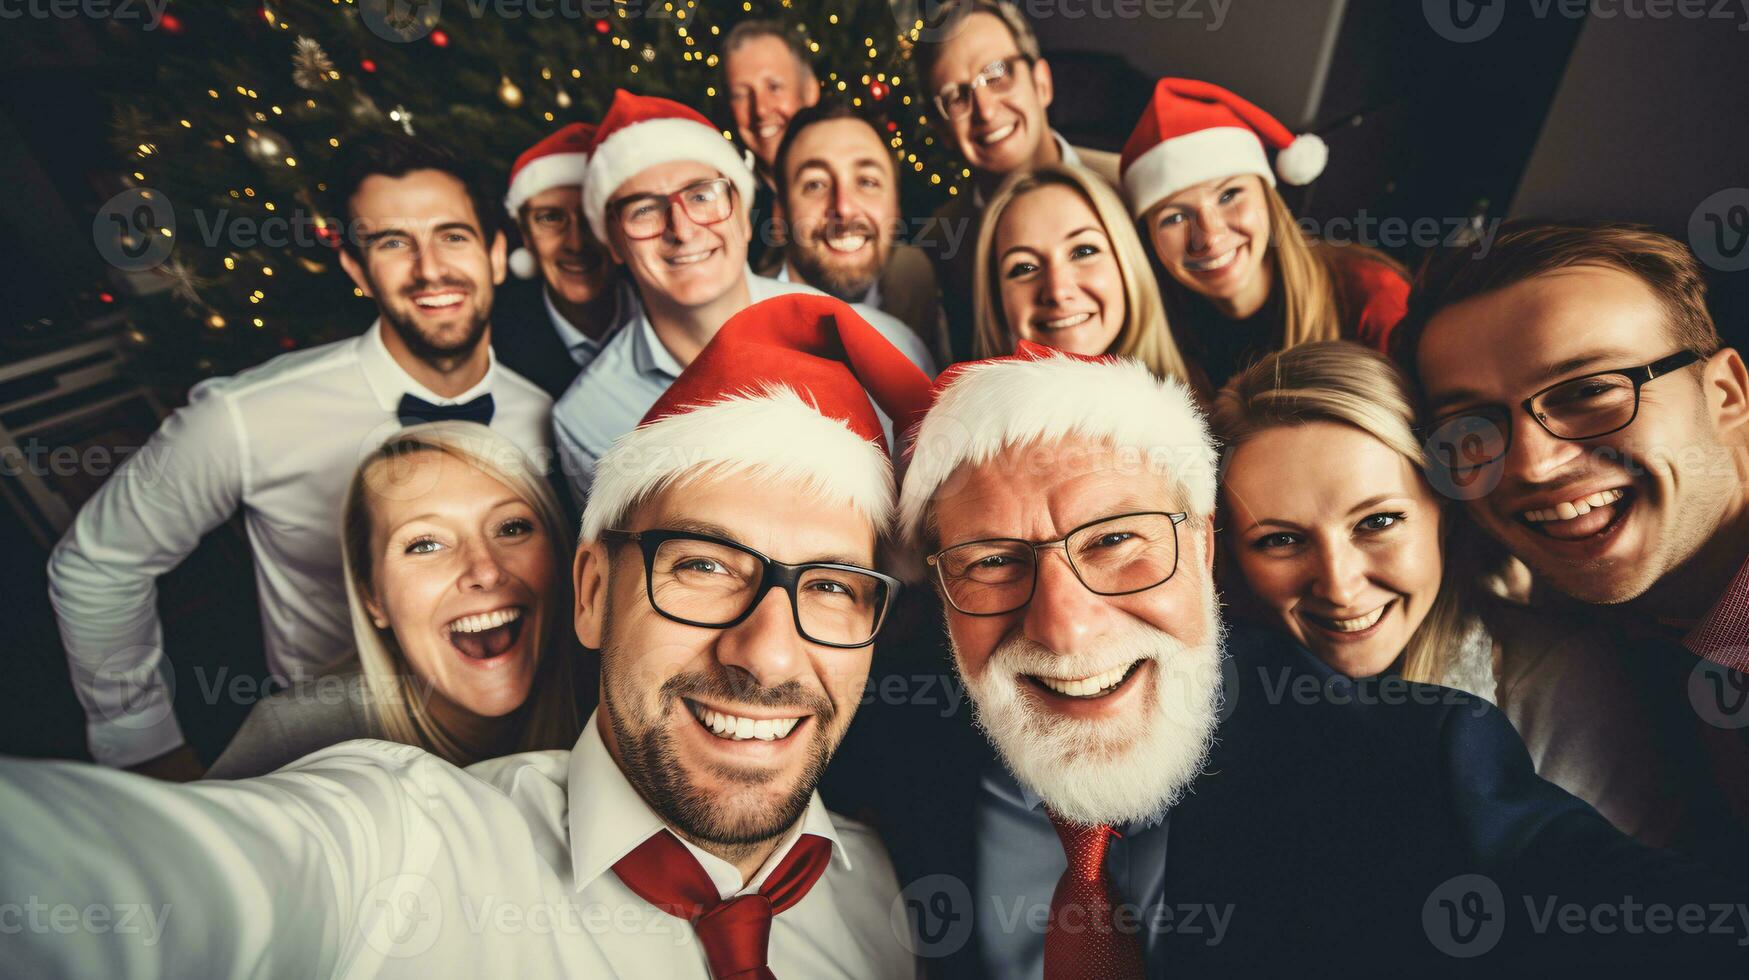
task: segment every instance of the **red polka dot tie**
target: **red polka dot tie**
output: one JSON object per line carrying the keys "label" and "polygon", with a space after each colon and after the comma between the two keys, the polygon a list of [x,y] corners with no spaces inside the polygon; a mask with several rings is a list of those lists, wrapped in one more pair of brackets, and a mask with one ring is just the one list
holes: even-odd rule
{"label": "red polka dot tie", "polygon": [[1051,813],[1050,818],[1065,850],[1068,865],[1053,894],[1045,944],[1044,980],[1140,980],[1144,975],[1141,939],[1137,928],[1119,929],[1113,919],[1117,898],[1103,864],[1114,831],[1107,825],[1091,826],[1068,823]]}
{"label": "red polka dot tie", "polygon": [[612,866],[617,876],[635,893],[663,911],[690,921],[704,950],[713,980],[776,980],[766,961],[772,917],[799,903],[824,872],[830,860],[831,843],[822,836],[803,834],[757,892],[723,901],[712,879],[688,850],[668,831],[663,829]]}

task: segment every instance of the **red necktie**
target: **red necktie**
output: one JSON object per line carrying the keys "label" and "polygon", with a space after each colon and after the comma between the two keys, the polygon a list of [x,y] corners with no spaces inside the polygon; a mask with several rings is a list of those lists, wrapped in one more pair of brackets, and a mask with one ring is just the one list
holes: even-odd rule
{"label": "red necktie", "polygon": [[1103,864],[1113,832],[1109,825],[1091,826],[1066,823],[1053,814],[1049,817],[1063,845],[1068,865],[1053,894],[1044,952],[1044,980],[1140,980],[1144,975],[1141,938],[1136,931],[1119,931],[1114,924],[1115,893]]}
{"label": "red necktie", "polygon": [[803,834],[755,894],[722,900],[718,888],[689,850],[670,831],[660,831],[613,865],[614,872],[635,893],[662,911],[690,921],[705,953],[714,980],[776,980],[766,961],[772,917],[799,903],[827,868],[831,852],[831,842],[817,835]]}

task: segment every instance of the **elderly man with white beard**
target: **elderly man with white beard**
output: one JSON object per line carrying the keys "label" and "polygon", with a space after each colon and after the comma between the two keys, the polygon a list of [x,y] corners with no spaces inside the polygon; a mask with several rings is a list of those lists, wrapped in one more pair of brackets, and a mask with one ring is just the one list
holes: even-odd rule
{"label": "elderly man with white beard", "polygon": [[1493,706],[1465,693],[1388,678],[1351,682],[1276,635],[1222,626],[1214,578],[1216,451],[1188,391],[1133,362],[1080,358],[1024,343],[1018,355],[958,365],[937,379],[934,405],[918,430],[900,498],[900,523],[942,597],[953,669],[971,702],[979,734],[934,697],[893,698],[884,678],[874,713],[904,789],[877,791],[867,800],[907,885],[896,912],[934,975],[945,977],[1092,978],[1301,975],[1311,965],[1353,976],[1465,976],[1483,954],[1495,973],[1541,962],[1685,962],[1741,954],[1726,938],[1555,930],[1540,909],[1711,898],[1743,891],[1625,838],[1585,804],[1537,777],[1512,727]]}

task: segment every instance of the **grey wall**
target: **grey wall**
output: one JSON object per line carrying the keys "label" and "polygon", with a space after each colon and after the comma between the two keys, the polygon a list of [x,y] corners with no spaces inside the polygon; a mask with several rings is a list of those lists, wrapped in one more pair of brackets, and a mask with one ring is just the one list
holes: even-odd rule
{"label": "grey wall", "polygon": [[[1022,0],[1044,49],[1079,49],[1118,54],[1150,79],[1171,75],[1208,80],[1237,90],[1296,130],[1310,126],[1328,70],[1328,63],[1347,0]],[[1140,17],[1116,16],[1127,8],[1139,11]]]}
{"label": "grey wall", "polygon": [[1749,186],[1749,30],[1749,15],[1733,5],[1738,20],[1639,20],[1590,18],[1586,23],[1511,207],[1514,215],[1604,218],[1644,222],[1671,232],[1686,232],[1691,214],[1704,199],[1722,189]]}

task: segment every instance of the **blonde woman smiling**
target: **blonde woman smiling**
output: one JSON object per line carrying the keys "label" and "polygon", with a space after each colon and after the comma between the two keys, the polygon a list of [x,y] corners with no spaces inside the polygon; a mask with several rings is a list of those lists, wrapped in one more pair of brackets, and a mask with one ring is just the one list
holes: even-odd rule
{"label": "blonde woman smiling", "polygon": [[1160,296],[1144,251],[1115,192],[1093,172],[1071,165],[1051,165],[1009,177],[987,205],[979,238],[974,287],[974,352],[980,358],[1010,353],[1021,339],[1083,355],[1113,354],[1139,360],[1158,376],[1188,380],[1184,361],[1167,326]]}
{"label": "blonde woman smiling", "polygon": [[378,738],[419,746],[457,765],[524,750],[570,748],[581,730],[569,623],[571,536],[549,484],[535,472],[522,451],[485,427],[469,422],[439,422],[406,428],[392,437],[360,466],[346,495],[342,519],[343,561],[357,657],[333,676],[306,679],[257,703],[234,740],[208,773],[208,778],[240,778],[270,772],[319,748],[358,737]]}
{"label": "blonde woman smiling", "polygon": [[[1328,153],[1315,135],[1295,137],[1269,114],[1220,86],[1189,79],[1163,78],[1122,154],[1122,183],[1131,211],[1161,268],[1160,288],[1174,333],[1194,368],[1214,389],[1265,354],[1309,341],[1351,338],[1385,351],[1389,333],[1405,314],[1409,289],[1406,270],[1383,253],[1358,245],[1333,246],[1306,235],[1276,188],[1277,177],[1291,185],[1307,184],[1322,172]],[[1267,150],[1277,151],[1273,168]]]}

